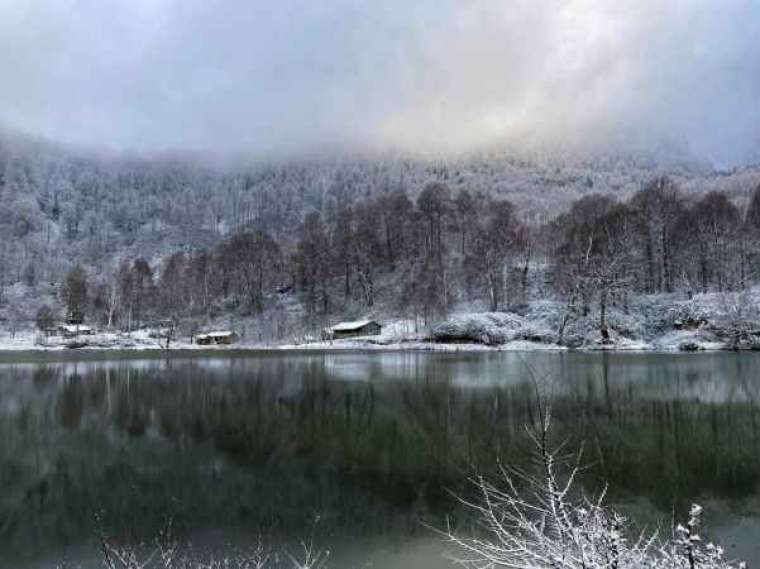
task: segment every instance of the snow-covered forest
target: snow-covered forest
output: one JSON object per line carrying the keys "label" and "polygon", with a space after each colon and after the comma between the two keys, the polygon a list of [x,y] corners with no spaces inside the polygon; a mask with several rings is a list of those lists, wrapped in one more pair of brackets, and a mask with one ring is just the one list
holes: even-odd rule
{"label": "snow-covered forest", "polygon": [[357,316],[408,318],[430,325],[459,310],[519,312],[534,301],[552,300],[565,308],[567,322],[576,316],[595,320],[601,339],[608,338],[607,312],[635,310],[633,298],[656,294],[687,299],[698,293],[744,291],[760,281],[760,168],[749,167],[719,173],[695,162],[626,155],[564,158],[483,153],[453,160],[391,156],[216,165],[201,158],[101,156],[4,133],[0,141],[0,323],[9,334],[79,311],[96,326],[128,330],[158,319],[173,319],[188,333],[212,321],[245,322],[254,340],[276,341],[311,332],[335,320]]}

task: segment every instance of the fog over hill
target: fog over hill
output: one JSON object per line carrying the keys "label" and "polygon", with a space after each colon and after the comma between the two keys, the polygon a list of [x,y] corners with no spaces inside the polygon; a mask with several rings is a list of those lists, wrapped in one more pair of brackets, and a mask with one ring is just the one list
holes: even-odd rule
{"label": "fog over hill", "polygon": [[176,149],[273,157],[291,157],[324,149],[374,151],[401,150],[408,155],[442,152],[456,154],[495,146],[567,148],[598,151],[613,146],[651,150],[670,140],[722,168],[758,160],[760,109],[760,55],[755,38],[760,9],[755,2],[700,0],[623,0],[609,4],[588,0],[558,2],[521,2],[426,0],[355,4],[354,0],[335,0],[325,4],[294,0],[277,3],[227,0],[217,4],[199,0],[108,3],[80,0],[73,7],[49,0],[0,4],[0,123],[60,141],[95,147],[149,152]]}
{"label": "fog over hill", "polygon": [[[501,309],[535,299],[562,298],[566,293],[556,282],[574,230],[572,223],[585,223],[582,203],[597,201],[594,232],[612,222],[640,258],[661,256],[656,276],[644,261],[630,260],[636,277],[617,275],[611,290],[624,285],[652,292],[671,290],[689,274],[707,290],[734,289],[748,282],[744,267],[751,257],[726,260],[733,225],[747,217],[752,193],[760,184],[760,167],[746,166],[718,172],[683,152],[586,154],[493,150],[452,157],[410,157],[398,152],[328,155],[256,161],[176,153],[150,156],[74,149],[6,131],[0,140],[0,317],[8,329],[29,328],[41,306],[50,306],[57,318],[74,308],[85,311],[91,323],[128,329],[159,317],[169,317],[198,326],[252,319],[258,340],[286,339],[342,317],[373,314],[381,318],[415,315],[431,325],[458,306]],[[644,198],[636,198],[619,220],[609,204],[624,202],[647,191],[678,193],[668,222],[679,234],[671,247],[682,241],[677,273],[667,245],[657,239],[651,251],[643,236],[659,229],[639,224]],[[708,270],[699,264],[703,254],[689,250],[689,234],[700,231],[699,210],[712,191],[726,196],[736,211],[721,218],[727,240]],[[72,299],[78,271],[83,275],[81,299]],[[581,294],[587,304],[600,292],[594,288]],[[725,270],[727,281],[712,279]],[[572,210],[571,225],[561,216]]]}
{"label": "fog over hill", "polygon": [[[452,156],[435,154],[422,159],[397,152],[351,154],[344,152],[285,159],[256,159],[185,152],[138,154],[76,148],[6,130],[0,133],[0,192],[4,199],[2,225],[6,241],[6,256],[44,257],[31,249],[55,249],[54,264],[73,263],[80,260],[93,265],[144,256],[154,262],[175,250],[212,246],[235,232],[255,228],[289,240],[308,212],[315,210],[326,216],[337,201],[359,201],[403,189],[413,200],[428,183],[441,182],[455,194],[462,190],[512,202],[525,222],[546,222],[567,210],[573,201],[588,194],[609,194],[619,201],[628,198],[657,176],[669,175],[687,194],[695,196],[710,190],[723,190],[741,207],[760,180],[760,167],[746,166],[719,171],[672,145],[655,152],[612,151],[595,153],[495,149]],[[60,280],[60,271],[50,267],[51,280]],[[16,265],[5,274],[22,272]]]}

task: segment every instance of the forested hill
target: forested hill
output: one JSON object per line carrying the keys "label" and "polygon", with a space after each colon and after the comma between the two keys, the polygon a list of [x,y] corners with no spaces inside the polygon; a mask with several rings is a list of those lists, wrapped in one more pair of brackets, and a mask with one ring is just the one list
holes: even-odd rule
{"label": "forested hill", "polygon": [[[687,200],[717,189],[742,208],[760,180],[760,169],[751,167],[720,173],[684,160],[664,165],[649,157],[619,155],[578,159],[524,157],[512,158],[500,153],[481,154],[455,160],[411,159],[397,156],[286,161],[242,166],[167,156],[158,158],[94,155],[4,133],[0,138],[0,317],[6,322],[31,321],[38,304],[60,302],[63,311],[62,287],[73,266],[79,266],[88,277],[87,307],[93,318],[113,324],[124,314],[130,292],[124,289],[107,302],[108,292],[139,259],[142,272],[150,271],[151,286],[161,290],[160,278],[171,255],[181,252],[183,267],[203,254],[216,262],[238,267],[211,271],[215,281],[202,286],[219,289],[192,308],[206,315],[231,310],[251,314],[263,309],[272,288],[293,290],[302,302],[305,293],[327,313],[337,310],[327,287],[341,288],[344,295],[371,309],[378,282],[408,260],[397,256],[416,256],[435,239],[435,255],[451,252],[450,260],[435,263],[462,264],[480,218],[507,199],[514,223],[536,228],[556,217],[582,196],[610,195],[617,200],[625,200],[656,178],[667,174]],[[446,203],[437,215],[439,235],[415,235],[433,219],[418,198],[431,185],[443,191]],[[257,270],[270,263],[267,279],[239,273],[248,246],[258,251]],[[303,271],[327,269],[330,273],[309,280]],[[394,251],[393,239],[409,238],[402,246],[411,250]],[[408,213],[409,227],[391,227]],[[324,267],[306,269],[307,255]],[[322,291],[314,290],[316,280],[325,280]],[[458,290],[446,293],[462,299],[465,295]],[[159,305],[154,305],[151,316],[160,316]]]}

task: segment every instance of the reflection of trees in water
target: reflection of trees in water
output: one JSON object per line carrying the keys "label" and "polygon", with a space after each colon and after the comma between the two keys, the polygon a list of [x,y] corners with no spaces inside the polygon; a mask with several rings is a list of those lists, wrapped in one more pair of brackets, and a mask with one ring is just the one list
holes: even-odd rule
{"label": "reflection of trees in water", "polygon": [[[526,459],[523,426],[532,416],[531,388],[526,382],[477,389],[461,387],[447,366],[416,365],[409,381],[332,381],[319,357],[300,360],[296,358],[231,359],[213,370],[195,361],[157,362],[155,366],[91,366],[75,370],[50,365],[14,375],[14,385],[4,388],[3,397],[16,396],[15,411],[0,415],[4,436],[0,447],[1,535],[6,544],[76,540],[91,533],[93,511],[106,509],[106,522],[119,531],[152,531],[163,523],[167,511],[176,513],[178,522],[198,527],[241,525],[300,533],[318,511],[329,528],[354,533],[419,529],[419,519],[434,520],[453,505],[446,490],[463,491],[465,477],[475,469],[492,473],[497,455],[510,462]],[[688,370],[659,389],[660,376],[648,376],[638,383],[624,376],[623,381],[605,358],[600,367],[585,375],[571,372],[557,384],[554,408],[556,432],[587,442],[593,464],[585,476],[589,485],[608,480],[615,499],[646,495],[664,511],[701,493],[740,499],[752,493],[760,472],[755,386],[742,375],[730,387],[735,399],[714,403],[671,394],[693,393],[695,381]],[[382,377],[382,370],[373,369],[373,377]]]}

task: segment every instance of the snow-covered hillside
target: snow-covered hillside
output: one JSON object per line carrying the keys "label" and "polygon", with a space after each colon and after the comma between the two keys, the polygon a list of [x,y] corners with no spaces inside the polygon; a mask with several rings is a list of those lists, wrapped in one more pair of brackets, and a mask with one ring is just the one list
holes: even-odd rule
{"label": "snow-covered hillside", "polygon": [[[35,328],[39,310],[46,306],[58,320],[75,307],[101,328],[130,332],[157,318],[175,319],[184,333],[216,327],[237,328],[258,344],[294,342],[313,337],[324,325],[369,313],[386,321],[417,321],[429,328],[458,311],[475,312],[525,309],[551,312],[570,301],[592,321],[602,305],[609,304],[611,320],[627,286],[634,293],[737,290],[755,282],[756,238],[747,205],[760,180],[758,166],[719,173],[683,155],[668,158],[618,153],[567,156],[491,151],[450,159],[390,155],[242,164],[213,164],[200,157],[149,158],[87,154],[5,133],[0,136],[0,329],[10,335]],[[520,333],[529,341],[552,336],[543,316],[522,314],[531,328]],[[583,254],[587,237],[594,242],[593,258]],[[567,334],[584,336],[570,327]]]}

